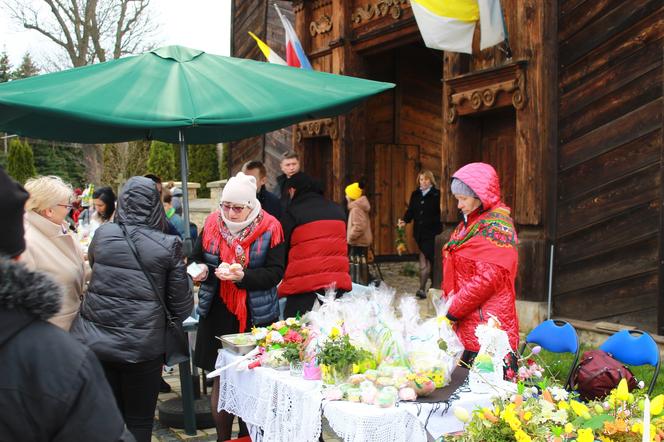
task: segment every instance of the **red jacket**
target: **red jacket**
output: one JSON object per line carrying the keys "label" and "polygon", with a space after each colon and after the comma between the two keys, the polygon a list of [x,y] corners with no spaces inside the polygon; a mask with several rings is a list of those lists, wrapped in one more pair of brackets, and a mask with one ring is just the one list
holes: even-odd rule
{"label": "red jacket", "polygon": [[515,301],[515,281],[518,266],[517,237],[513,222],[510,216],[510,209],[500,201],[500,188],[499,179],[494,169],[486,163],[471,163],[461,168],[453,177],[462,181],[474,191],[482,202],[482,206],[468,216],[467,221],[459,224],[443,250],[443,289],[446,295],[453,292],[454,298],[448,314],[452,319],[456,320],[456,331],[466,350],[479,351],[479,344],[474,330],[481,323],[485,323],[491,315],[495,316],[501,324],[501,328],[508,333],[512,350],[518,350],[519,330]]}
{"label": "red jacket", "polygon": [[288,254],[288,263],[282,283],[278,286],[278,296],[282,297],[300,293],[311,292],[334,285],[338,289],[349,291],[352,285],[349,273],[349,263],[347,255],[346,232],[346,226],[343,220],[316,220],[295,227],[290,238],[290,248]]}

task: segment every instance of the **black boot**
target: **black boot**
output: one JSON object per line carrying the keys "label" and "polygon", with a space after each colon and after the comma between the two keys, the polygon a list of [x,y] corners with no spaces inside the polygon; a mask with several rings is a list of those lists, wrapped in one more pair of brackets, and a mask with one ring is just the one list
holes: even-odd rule
{"label": "black boot", "polygon": [[160,393],[170,393],[172,390],[171,386],[163,379],[163,376],[161,379],[160,389]]}

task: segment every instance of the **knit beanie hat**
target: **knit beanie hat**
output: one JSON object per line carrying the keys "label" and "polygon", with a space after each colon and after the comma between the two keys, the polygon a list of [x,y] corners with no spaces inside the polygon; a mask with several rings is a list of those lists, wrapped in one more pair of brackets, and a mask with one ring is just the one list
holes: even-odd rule
{"label": "knit beanie hat", "polygon": [[359,186],[359,183],[355,182],[345,187],[345,192],[346,196],[352,200],[356,200],[360,198],[362,195],[362,190]]}
{"label": "knit beanie hat", "polygon": [[257,189],[255,177],[238,172],[236,176],[230,178],[223,189],[221,197],[221,202],[227,202],[246,205],[251,208],[256,207],[257,200],[256,195]]}
{"label": "knit beanie hat", "polygon": [[467,185],[462,181],[457,178],[453,178],[451,184],[451,190],[452,194],[456,195],[460,195],[472,197],[479,199],[476,193]]}
{"label": "knit beanie hat", "polygon": [[23,220],[25,203],[29,195],[27,191],[19,184],[11,179],[6,173],[2,167],[0,167],[0,205],[3,209],[3,214],[0,218],[0,247],[0,255],[11,257],[19,256],[25,249],[24,228]]}

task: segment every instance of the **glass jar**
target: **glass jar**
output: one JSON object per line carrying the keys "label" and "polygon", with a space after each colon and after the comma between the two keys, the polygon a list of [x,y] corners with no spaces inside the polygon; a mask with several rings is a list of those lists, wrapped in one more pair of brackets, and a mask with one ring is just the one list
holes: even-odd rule
{"label": "glass jar", "polygon": [[301,361],[293,361],[295,362],[290,362],[290,375],[293,376],[297,377],[301,377],[303,373],[303,365]]}
{"label": "glass jar", "polygon": [[352,364],[340,364],[338,365],[330,365],[332,366],[321,365],[321,369],[322,377],[324,383],[332,385],[344,383],[348,379],[352,373]]}

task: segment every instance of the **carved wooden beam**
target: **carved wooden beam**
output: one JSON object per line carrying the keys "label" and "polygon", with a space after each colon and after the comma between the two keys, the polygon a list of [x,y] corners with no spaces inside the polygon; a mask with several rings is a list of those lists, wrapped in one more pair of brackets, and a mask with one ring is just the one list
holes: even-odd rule
{"label": "carved wooden beam", "polygon": [[517,111],[524,107],[526,98],[525,83],[525,77],[526,61],[519,61],[510,64],[486,70],[471,73],[445,80],[448,85],[448,106],[447,119],[448,123],[454,123],[458,116],[477,114],[488,110],[512,105]]}
{"label": "carved wooden beam", "polygon": [[351,15],[351,21],[356,24],[373,19],[389,15],[396,20],[400,18],[403,10],[402,5],[408,3],[408,0],[381,0],[374,4],[369,4],[364,7],[358,7]]}
{"label": "carved wooden beam", "polygon": [[325,14],[317,20],[311,21],[309,28],[311,36],[314,37],[319,34],[323,34],[331,31],[332,27],[333,27],[332,20],[330,16]]}
{"label": "carved wooden beam", "polygon": [[332,0],[315,0],[312,5],[312,10],[320,9],[321,8],[328,5],[332,4]]}
{"label": "carved wooden beam", "polygon": [[303,122],[297,124],[295,130],[295,136],[298,143],[307,138],[325,137],[329,137],[333,140],[338,139],[338,127],[336,118],[326,118],[322,119],[314,120]]}

